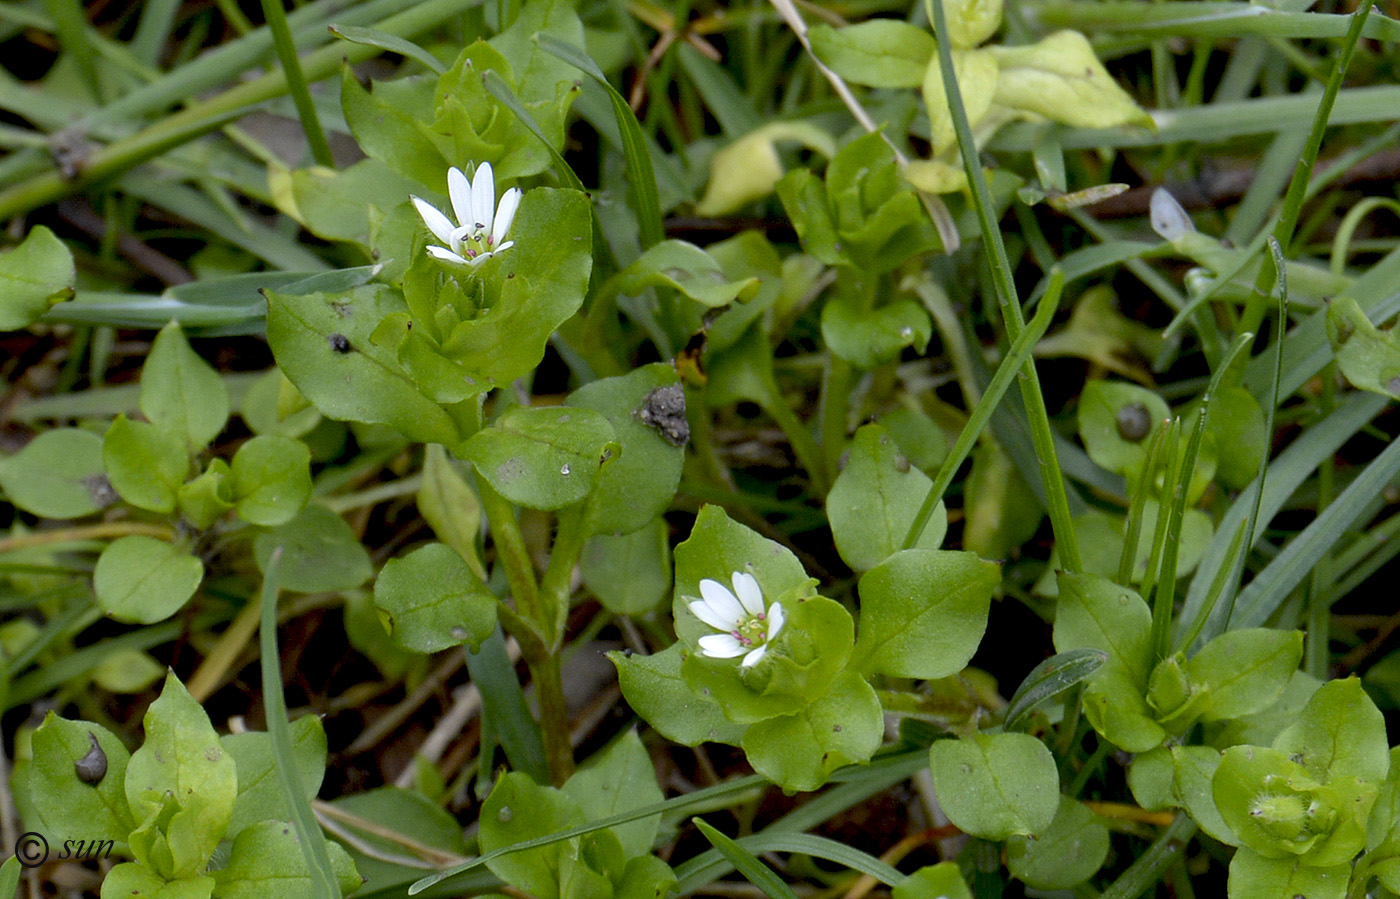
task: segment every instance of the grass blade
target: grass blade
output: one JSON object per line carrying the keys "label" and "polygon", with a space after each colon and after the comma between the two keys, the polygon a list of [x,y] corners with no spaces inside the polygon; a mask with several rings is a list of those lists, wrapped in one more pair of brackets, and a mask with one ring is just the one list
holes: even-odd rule
{"label": "grass blade", "polygon": [[697,817],[694,822],[697,827],[717,850],[741,874],[771,899],[797,899],[796,894],[769,868],[745,848]]}
{"label": "grass blade", "polygon": [[316,899],[340,899],[341,893],[330,860],[325,838],[307,800],[293,753],[283,692],[276,630],[277,620],[278,572],[283,550],[279,545],[271,554],[266,568],[261,596],[260,659],[265,715],[276,764],[275,769],[285,798],[293,813],[293,821],[310,877],[311,888]]}
{"label": "grass blade", "polygon": [[1048,287],[1031,322],[1014,341],[941,467],[905,538],[903,548],[913,548],[917,543],[929,519],[960,466],[965,460],[1015,378],[1025,367],[1035,347],[1052,320],[1062,293],[1064,278],[1054,270]]}
{"label": "grass blade", "polygon": [[1008,731],[1017,730],[1030,713],[1046,701],[1084,681],[1100,668],[1107,659],[1107,652],[1095,649],[1074,649],[1054,656],[1041,662],[1025,678],[1014,694],[1006,710],[1003,727]]}

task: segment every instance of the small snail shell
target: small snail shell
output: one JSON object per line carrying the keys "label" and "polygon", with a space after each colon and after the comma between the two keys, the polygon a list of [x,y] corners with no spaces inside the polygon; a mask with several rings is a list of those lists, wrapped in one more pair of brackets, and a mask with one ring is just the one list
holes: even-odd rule
{"label": "small snail shell", "polygon": [[1118,412],[1115,418],[1118,433],[1125,440],[1136,443],[1141,441],[1150,433],[1152,426],[1152,418],[1150,412],[1143,403],[1135,403],[1123,407]]}
{"label": "small snail shell", "polygon": [[87,784],[97,786],[104,778],[108,768],[107,756],[100,746],[94,733],[89,731],[91,747],[85,755],[73,763],[78,779]]}

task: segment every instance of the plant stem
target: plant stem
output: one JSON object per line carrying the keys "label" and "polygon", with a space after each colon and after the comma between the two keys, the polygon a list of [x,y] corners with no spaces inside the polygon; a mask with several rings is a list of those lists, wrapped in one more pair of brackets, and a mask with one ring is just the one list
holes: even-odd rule
{"label": "plant stem", "polygon": [[563,691],[560,658],[557,652],[547,652],[542,658],[532,661],[527,656],[527,661],[535,687],[540,711],[541,729],[550,776],[555,786],[561,786],[574,771],[574,761],[570,738],[568,713]]}
{"label": "plant stem", "polygon": [[1167,869],[1179,859],[1197,828],[1196,823],[1187,815],[1182,813],[1165,829],[1145,852],[1112,884],[1100,895],[1099,899],[1135,899],[1153,888]]}
{"label": "plant stem", "polygon": [[86,540],[93,540],[135,535],[151,536],[168,542],[174,540],[176,535],[173,529],[168,526],[138,522],[110,522],[100,524],[22,534],[0,539],[0,553],[34,547]]}
{"label": "plant stem", "polygon": [[558,526],[548,565],[540,584],[541,609],[552,616],[553,631],[548,632],[550,649],[556,653],[562,646],[569,604],[572,575],[588,535],[585,525],[585,505],[581,503],[559,511]]}
{"label": "plant stem", "polygon": [[282,0],[261,0],[264,16],[272,35],[275,48],[282,66],[283,72],[314,159],[319,165],[334,169],[334,161],[324,132],[314,106],[305,74],[301,66]]}
{"label": "plant stem", "polygon": [[[981,166],[955,72],[943,4],[926,0],[925,5],[938,37],[938,57],[965,171],[978,215],[984,246],[987,251],[1007,337],[1014,342],[1025,329],[1025,322],[1004,243],[997,225],[993,203]],[[1057,547],[1064,570],[1075,572],[1082,571],[1082,563],[1071,517],[1066,489],[1053,441],[1046,408],[1033,360],[1028,359],[1022,369],[1019,384],[1027,413]]]}
{"label": "plant stem", "polygon": [[[539,590],[532,563],[513,506],[483,478],[477,478],[477,485],[484,511],[487,516],[499,561],[505,571],[510,590],[520,617],[531,626],[533,639],[547,645],[547,632],[543,627],[546,621],[540,605]],[[512,634],[519,640],[521,635]],[[527,645],[522,641],[522,649]]]}

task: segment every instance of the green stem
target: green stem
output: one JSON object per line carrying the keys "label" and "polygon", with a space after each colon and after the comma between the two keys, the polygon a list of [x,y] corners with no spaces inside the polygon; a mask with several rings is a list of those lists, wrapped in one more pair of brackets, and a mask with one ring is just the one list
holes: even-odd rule
{"label": "green stem", "polygon": [[821,405],[821,430],[827,483],[833,482],[839,467],[839,459],[845,448],[847,433],[847,420],[849,416],[849,398],[855,369],[849,363],[832,352],[830,356],[823,385]]}
{"label": "green stem", "polygon": [[558,515],[558,527],[547,568],[540,584],[540,596],[542,611],[552,615],[552,631],[547,632],[550,639],[549,646],[556,653],[562,645],[569,606],[572,575],[589,534],[585,524],[585,505],[581,503],[560,511]]}
{"label": "green stem", "polygon": [[334,161],[324,132],[314,106],[305,74],[301,66],[282,0],[261,0],[264,16],[273,37],[273,42],[314,159],[322,166],[334,169]]}
{"label": "green stem", "polygon": [[1100,895],[1099,899],[1136,899],[1151,889],[1161,878],[1165,871],[1179,859],[1196,831],[1198,825],[1187,815],[1182,813],[1165,829],[1145,852],[1112,884]]}
{"label": "green stem", "polygon": [[557,652],[547,652],[544,656],[533,660],[526,658],[536,690],[540,711],[541,729],[550,776],[555,786],[562,786],[574,772],[574,761],[570,737],[568,712],[563,691],[560,658]]}
{"label": "green stem", "polygon": [[[542,612],[539,590],[532,563],[513,506],[483,478],[477,478],[477,485],[483,507],[488,519],[499,562],[503,566],[518,613],[531,626],[532,636],[545,647],[548,643],[546,623],[550,621]],[[521,635],[513,634],[519,640]]]}
{"label": "green stem", "polygon": [[[926,0],[925,5],[938,37],[938,57],[965,171],[977,211],[984,245],[989,252],[992,274],[1007,336],[1013,343],[1026,328],[1006,249],[996,222],[994,206],[983,172],[955,73],[943,3]],[[1066,489],[1053,441],[1048,415],[1033,360],[1027,359],[1022,369],[1019,384],[1026,409],[1057,546],[1064,569],[1074,572],[1082,571],[1082,563],[1071,517]]]}
{"label": "green stem", "polygon": [[[1357,43],[1371,10],[1371,5],[1363,3],[1352,17],[1341,51],[1319,103],[1306,144],[1285,194],[1281,211],[1272,234],[1286,254],[1289,248],[1306,195],[1313,168],[1332,110]],[[1257,333],[1270,302],[1268,289],[1273,275],[1266,266],[1262,266],[1253,293],[1235,333]],[[1287,323],[1280,321],[1279,328],[1285,328]]]}

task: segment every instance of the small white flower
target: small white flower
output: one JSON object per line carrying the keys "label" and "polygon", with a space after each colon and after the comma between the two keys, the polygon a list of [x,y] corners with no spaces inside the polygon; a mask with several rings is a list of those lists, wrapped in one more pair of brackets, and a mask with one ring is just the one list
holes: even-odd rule
{"label": "small white flower", "polygon": [[474,266],[513,246],[513,241],[504,240],[512,224],[523,194],[519,187],[507,190],[496,206],[493,170],[489,162],[484,162],[477,167],[472,183],[456,166],[450,169],[447,177],[449,194],[457,224],[434,206],[415,196],[410,198],[432,234],[447,246],[428,246],[427,251],[438,259],[464,265]]}
{"label": "small white flower", "polygon": [[766,606],[760,586],[752,574],[734,571],[731,578],[733,591],[718,581],[710,579],[701,580],[699,586],[702,598],[689,603],[689,610],[703,622],[721,632],[701,637],[698,642],[704,655],[715,658],[732,658],[743,655],[741,667],[747,668],[756,665],[766,653],[767,646],[780,632],[784,623],[784,612],[781,604],[775,603]]}

